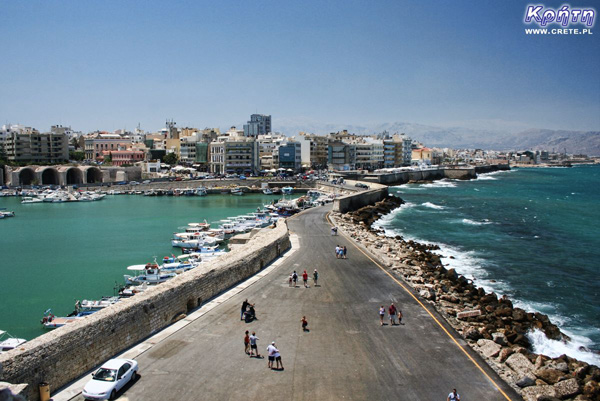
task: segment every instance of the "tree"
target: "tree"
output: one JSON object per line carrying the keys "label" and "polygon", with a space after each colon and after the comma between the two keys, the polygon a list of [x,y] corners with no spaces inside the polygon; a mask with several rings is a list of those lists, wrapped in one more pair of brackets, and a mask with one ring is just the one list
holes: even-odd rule
{"label": "tree", "polygon": [[69,159],[71,160],[80,161],[84,160],[85,156],[85,153],[82,151],[70,151],[69,154]]}
{"label": "tree", "polygon": [[174,165],[177,164],[179,158],[178,157],[175,153],[170,153],[166,155],[165,155],[163,159],[161,160],[165,163],[170,165]]}
{"label": "tree", "polygon": [[74,137],[73,139],[72,137],[70,144],[75,148],[73,149],[77,149],[80,148],[80,144],[79,143],[78,138]]}

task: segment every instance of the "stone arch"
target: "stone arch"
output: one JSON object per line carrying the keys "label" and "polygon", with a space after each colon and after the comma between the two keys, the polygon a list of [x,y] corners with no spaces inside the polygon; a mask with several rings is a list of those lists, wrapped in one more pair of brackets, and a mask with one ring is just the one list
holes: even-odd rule
{"label": "stone arch", "polygon": [[67,169],[66,174],[66,185],[81,184],[83,183],[83,173],[80,169],[73,167]]}
{"label": "stone arch", "polygon": [[86,182],[89,183],[101,183],[102,181],[102,173],[100,169],[96,167],[90,167],[88,168],[87,168],[85,173],[86,175]]}
{"label": "stone arch", "polygon": [[26,167],[19,170],[19,185],[32,185],[34,180],[36,179],[35,172],[32,168],[28,167]]}
{"label": "stone arch", "polygon": [[44,185],[59,185],[60,181],[59,179],[59,175],[58,171],[54,168],[50,167],[46,168],[44,168],[41,172],[41,184]]}

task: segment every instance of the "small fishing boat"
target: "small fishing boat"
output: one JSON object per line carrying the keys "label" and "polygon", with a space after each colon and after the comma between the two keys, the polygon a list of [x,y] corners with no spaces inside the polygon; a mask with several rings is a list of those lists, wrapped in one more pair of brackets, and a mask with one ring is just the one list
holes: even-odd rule
{"label": "small fishing boat", "polygon": [[293,187],[283,187],[281,190],[283,195],[289,195],[293,193]]}
{"label": "small fishing boat", "polygon": [[159,284],[168,280],[176,276],[176,273],[166,273],[162,272],[160,267],[155,263],[149,263],[145,265],[133,265],[128,267],[127,270],[141,272],[141,273],[135,276],[128,275],[124,275],[124,277],[126,284],[131,285],[129,284],[137,285],[145,283],[150,284]]}
{"label": "small fishing boat", "polygon": [[89,310],[98,310],[103,309],[114,304],[120,300],[119,297],[103,297],[99,300],[84,300],[76,303],[76,311]]}
{"label": "small fishing boat", "polygon": [[264,193],[262,194],[268,195],[272,195],[273,193],[273,191],[269,188],[264,188],[262,192]]}
{"label": "small fishing boat", "polygon": [[200,223],[188,223],[188,228],[186,228],[186,232],[192,232],[187,230],[189,229],[196,229],[193,231],[207,231],[210,227],[210,223],[208,223],[205,219],[204,222]]}
{"label": "small fishing boat", "polygon": [[74,315],[65,317],[56,317],[49,308],[45,313],[40,323],[47,329],[53,329],[67,325],[75,322],[92,314],[96,312],[96,310],[85,311],[79,312]]}
{"label": "small fishing boat", "polygon": [[206,188],[200,187],[198,188],[196,188],[195,193],[196,196],[205,196],[207,195],[207,191]]}
{"label": "small fishing boat", "polygon": [[245,194],[241,188],[233,188],[230,193],[233,195],[235,195],[240,196]]}
{"label": "small fishing boat", "polygon": [[16,214],[12,211],[6,211],[6,209],[4,208],[0,208],[0,218],[14,217],[15,215]]}
{"label": "small fishing boat", "polygon": [[21,345],[27,341],[26,339],[18,338],[14,337],[7,332],[0,329],[0,353],[8,351],[17,347]]}

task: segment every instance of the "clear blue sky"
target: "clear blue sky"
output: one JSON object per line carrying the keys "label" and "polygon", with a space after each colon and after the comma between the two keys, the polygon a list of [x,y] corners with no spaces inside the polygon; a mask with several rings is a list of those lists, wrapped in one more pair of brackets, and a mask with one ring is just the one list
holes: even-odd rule
{"label": "clear blue sky", "polygon": [[[60,123],[81,130],[133,128],[140,122],[145,130],[161,129],[166,118],[174,118],[178,125],[223,127],[243,123],[254,112],[272,114],[275,131],[279,121],[305,118],[324,123],[368,124],[400,121],[427,124],[459,124],[473,120],[495,120],[543,128],[600,130],[600,23],[596,23],[592,35],[525,36],[523,18],[526,3],[513,1],[439,1],[426,3],[395,0],[359,1],[134,1],[2,0],[0,31],[0,123],[23,123],[47,131],[52,124]],[[574,6],[595,5],[588,0],[570,4]],[[557,8],[563,1],[543,3]]]}

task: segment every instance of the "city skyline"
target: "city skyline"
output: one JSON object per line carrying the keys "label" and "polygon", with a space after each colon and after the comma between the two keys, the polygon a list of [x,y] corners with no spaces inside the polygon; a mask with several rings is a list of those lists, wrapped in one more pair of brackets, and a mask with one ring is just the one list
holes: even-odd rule
{"label": "city skyline", "polygon": [[[173,118],[179,126],[242,127],[251,113],[273,114],[273,131],[288,121],[311,121],[317,124],[370,125],[399,122],[439,126],[460,126],[507,130],[533,128],[592,130],[600,129],[600,78],[596,72],[600,57],[600,43],[595,35],[525,35],[523,17],[526,5],[487,2],[414,4],[394,3],[320,2],[286,5],[267,1],[251,5],[239,1],[222,6],[206,3],[110,2],[94,3],[32,1],[25,3],[3,3],[0,8],[6,18],[0,43],[4,51],[0,71],[5,95],[0,100],[0,123],[24,124],[48,131],[51,125],[62,124],[84,132],[99,130],[134,129],[138,123],[149,132],[161,128],[166,118]],[[547,2],[547,6],[559,7],[559,2]]]}

